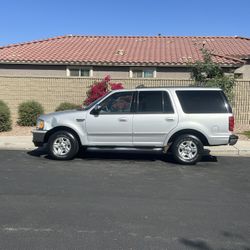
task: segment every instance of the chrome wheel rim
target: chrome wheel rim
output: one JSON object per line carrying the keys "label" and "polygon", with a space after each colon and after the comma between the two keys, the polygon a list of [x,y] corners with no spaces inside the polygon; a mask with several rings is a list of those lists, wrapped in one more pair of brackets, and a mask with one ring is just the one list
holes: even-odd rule
{"label": "chrome wheel rim", "polygon": [[192,141],[183,141],[179,146],[178,148],[178,152],[181,158],[186,161],[189,161],[194,159],[198,153],[198,149],[196,144]]}
{"label": "chrome wheel rim", "polygon": [[59,137],[55,139],[53,143],[53,153],[57,156],[64,156],[68,154],[71,149],[71,143],[69,139],[65,137]]}

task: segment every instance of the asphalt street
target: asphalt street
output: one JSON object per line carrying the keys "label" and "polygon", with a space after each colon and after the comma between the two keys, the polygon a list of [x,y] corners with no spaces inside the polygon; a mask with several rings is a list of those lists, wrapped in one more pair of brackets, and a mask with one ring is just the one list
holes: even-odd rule
{"label": "asphalt street", "polygon": [[119,250],[126,249],[195,249],[206,250],[215,249],[250,250],[250,158],[238,157],[207,157],[201,162],[194,166],[183,166],[173,163],[171,157],[164,157],[157,153],[97,152],[88,152],[71,161],[64,162],[54,161],[43,155],[43,151],[10,151],[0,150],[0,249],[8,250],[21,249],[88,249],[92,250],[99,249]]}

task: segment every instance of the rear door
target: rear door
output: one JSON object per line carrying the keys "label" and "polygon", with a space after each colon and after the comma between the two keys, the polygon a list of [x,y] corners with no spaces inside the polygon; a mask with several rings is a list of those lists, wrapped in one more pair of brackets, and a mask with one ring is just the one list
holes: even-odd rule
{"label": "rear door", "polygon": [[167,91],[155,90],[142,90],[137,92],[137,105],[136,112],[133,119],[133,146],[163,146],[165,139],[168,134],[173,128],[177,126],[178,121],[178,117],[177,115],[169,94]]}

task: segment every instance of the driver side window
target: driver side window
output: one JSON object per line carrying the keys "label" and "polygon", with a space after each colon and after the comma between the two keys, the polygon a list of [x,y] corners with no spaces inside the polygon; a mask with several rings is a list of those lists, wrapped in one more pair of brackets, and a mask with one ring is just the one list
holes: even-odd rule
{"label": "driver side window", "polygon": [[101,107],[100,114],[117,113],[130,113],[131,111],[132,102],[133,96],[133,92],[121,92],[119,93],[115,93],[107,98],[101,103],[100,102]]}

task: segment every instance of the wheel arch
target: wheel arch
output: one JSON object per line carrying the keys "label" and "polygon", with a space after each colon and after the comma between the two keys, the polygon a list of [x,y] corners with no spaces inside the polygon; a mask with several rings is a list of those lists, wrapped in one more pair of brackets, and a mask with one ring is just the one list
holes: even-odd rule
{"label": "wheel arch", "polygon": [[66,126],[59,126],[57,127],[56,127],[48,131],[45,136],[44,142],[46,143],[48,142],[51,135],[59,131],[66,131],[72,133],[76,138],[80,146],[81,145],[82,145],[81,141],[79,136],[75,130]]}
{"label": "wheel arch", "polygon": [[184,129],[180,130],[174,133],[169,139],[167,143],[170,144],[172,144],[175,139],[180,136],[184,134],[188,134],[196,136],[202,143],[204,146],[208,146],[209,144],[208,140],[204,134],[196,130],[192,129]]}

